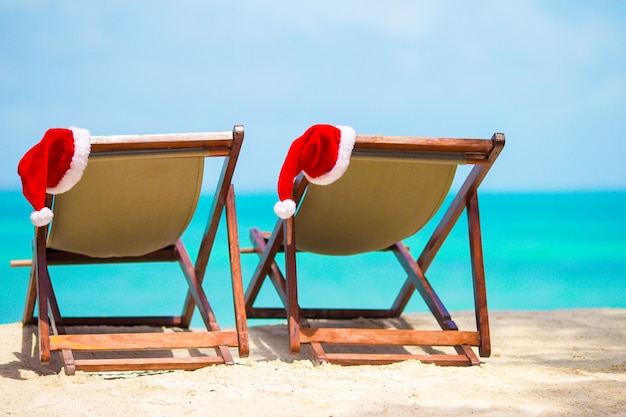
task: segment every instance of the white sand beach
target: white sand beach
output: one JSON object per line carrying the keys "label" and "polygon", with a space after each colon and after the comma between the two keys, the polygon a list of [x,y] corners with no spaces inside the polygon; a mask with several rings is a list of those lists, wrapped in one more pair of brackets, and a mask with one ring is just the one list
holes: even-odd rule
{"label": "white sand beach", "polygon": [[[460,416],[469,415],[492,416],[626,416],[626,309],[594,309],[535,312],[491,312],[491,325],[493,354],[479,366],[468,368],[441,367],[412,362],[380,366],[313,366],[307,359],[287,354],[285,326],[250,327],[251,355],[232,366],[216,366],[194,371],[180,371],[156,373],[110,373],[65,375],[56,357],[50,365],[40,365],[33,345],[34,327],[23,328],[20,323],[0,325],[0,416],[327,416]],[[455,317],[461,328],[472,324],[471,313],[455,313]],[[408,322],[420,322],[421,314],[406,315]]]}

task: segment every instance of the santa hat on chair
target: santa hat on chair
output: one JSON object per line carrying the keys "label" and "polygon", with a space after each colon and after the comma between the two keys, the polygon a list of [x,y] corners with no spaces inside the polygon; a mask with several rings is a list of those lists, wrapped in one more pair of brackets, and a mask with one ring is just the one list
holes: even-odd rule
{"label": "santa hat on chair", "polygon": [[47,225],[53,217],[53,213],[45,204],[46,194],[58,194],[68,191],[80,180],[85,169],[90,151],[90,132],[84,129],[71,127],[69,129],[61,128],[49,129],[44,135],[41,141],[29,150],[19,162],[18,171],[22,181],[24,195],[31,204],[35,210],[30,216],[32,223],[38,227]]}
{"label": "santa hat on chair", "polygon": [[274,211],[279,218],[287,219],[294,214],[296,206],[292,196],[294,180],[301,171],[311,183],[319,185],[328,185],[340,178],[345,172],[348,167],[356,135],[354,129],[348,126],[335,126],[324,124],[312,125],[302,136],[292,142],[279,175],[278,186],[278,193],[280,201],[275,204]]}

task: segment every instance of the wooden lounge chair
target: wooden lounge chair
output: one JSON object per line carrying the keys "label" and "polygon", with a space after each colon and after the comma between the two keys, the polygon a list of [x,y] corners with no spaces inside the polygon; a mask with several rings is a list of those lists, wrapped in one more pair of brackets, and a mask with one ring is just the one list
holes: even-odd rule
{"label": "wooden lounge chair", "polygon": [[[233,187],[231,181],[244,136],[243,126],[235,126],[232,131],[203,133],[114,136],[95,136],[91,138],[91,151],[88,164],[81,181],[68,192],[53,196],[47,194],[47,206],[53,208],[54,218],[51,225],[35,228],[34,251],[23,321],[27,324],[37,324],[40,361],[48,364],[52,351],[60,351],[66,374],[73,374],[75,370],[105,371],[195,369],[214,364],[230,364],[234,362],[229,347],[237,347],[240,356],[248,356],[248,342]],[[60,265],[127,263],[137,262],[177,262],[189,287],[180,316],[150,317],[66,317],[61,314],[49,273],[49,267]],[[231,331],[223,331],[218,324],[202,284],[223,210],[226,216],[236,328]],[[222,157],[224,161],[196,259],[193,263],[181,239],[194,214],[200,193],[206,157]],[[189,327],[196,306],[208,331],[181,331]],[[126,326],[150,326],[157,331],[127,332]],[[82,352],[101,352],[106,358],[80,358]],[[75,326],[89,326],[89,334],[71,333]],[[98,333],[100,326],[112,327],[118,331]],[[173,354],[187,348],[193,355]],[[208,353],[198,354],[200,348],[210,348]],[[77,279],[88,281],[88,277],[77,275]],[[161,327],[177,329],[165,333]],[[38,315],[34,315],[36,303]]]}
{"label": "wooden lounge chair", "polygon": [[[481,357],[488,357],[491,352],[477,190],[504,146],[504,135],[497,133],[490,139],[461,139],[357,135],[349,167],[342,177],[331,185],[321,186],[312,184],[301,174],[295,181],[293,194],[298,207],[294,216],[285,220],[279,219],[271,234],[254,228],[249,232],[253,247],[245,252],[256,252],[261,258],[245,294],[248,318],[287,318],[290,348],[293,353],[299,352],[301,344],[310,344],[313,363],[328,362],[347,365],[358,364],[383,364],[412,359],[443,365],[469,366],[479,364],[479,360],[471,347],[477,346]],[[391,307],[387,309],[302,308],[299,302],[296,252],[329,255],[350,255],[385,250],[394,254],[408,276]],[[467,212],[476,320],[476,331],[460,331],[425,275],[430,265],[463,211]],[[349,319],[362,318],[377,319],[399,318],[416,289],[436,319],[435,329],[428,330],[351,326]],[[418,257],[414,259],[402,241],[424,228],[438,212],[442,213],[441,219]],[[254,306],[266,276],[270,279],[284,306],[277,308]],[[474,165],[447,208],[443,208],[458,164]],[[285,275],[280,269],[275,256],[284,250]],[[354,296],[358,297],[358,289],[354,288]]]}

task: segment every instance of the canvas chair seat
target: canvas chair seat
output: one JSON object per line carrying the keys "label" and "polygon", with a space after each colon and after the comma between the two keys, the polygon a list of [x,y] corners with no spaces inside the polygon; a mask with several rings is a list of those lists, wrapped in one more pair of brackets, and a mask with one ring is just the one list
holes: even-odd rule
{"label": "canvas chair seat", "polygon": [[143,255],[174,244],[182,235],[193,217],[200,194],[203,176],[204,157],[175,158],[163,153],[162,158],[92,158],[80,182],[68,192],[58,195],[54,201],[55,221],[51,224],[47,244],[47,248],[77,253],[97,258]]}
{"label": "canvas chair seat", "polygon": [[[418,160],[364,157],[355,156],[351,160],[349,169],[339,180],[329,186],[309,184],[296,216],[297,237],[296,249],[307,252],[330,255],[347,255],[382,250],[414,234],[426,224],[440,207],[448,193],[456,170],[456,164],[434,164]],[[347,201],[351,204],[336,204]]]}

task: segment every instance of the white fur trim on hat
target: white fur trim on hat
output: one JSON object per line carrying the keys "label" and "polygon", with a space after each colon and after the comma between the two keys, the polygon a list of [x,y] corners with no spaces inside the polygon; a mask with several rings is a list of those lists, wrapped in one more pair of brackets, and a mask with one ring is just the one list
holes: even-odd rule
{"label": "white fur trim on hat", "polygon": [[352,152],[355,142],[356,134],[354,129],[349,126],[336,126],[336,128],[340,130],[340,140],[337,159],[335,166],[328,172],[315,178],[310,177],[305,173],[306,178],[312,183],[318,185],[328,185],[339,179],[346,171],[349,165]]}
{"label": "white fur trim on hat", "polygon": [[47,188],[46,191],[50,194],[60,194],[65,192],[72,188],[80,180],[87,165],[88,159],[90,152],[90,133],[88,130],[72,126],[69,128],[72,132],[74,140],[74,153],[69,168],[56,186]]}

